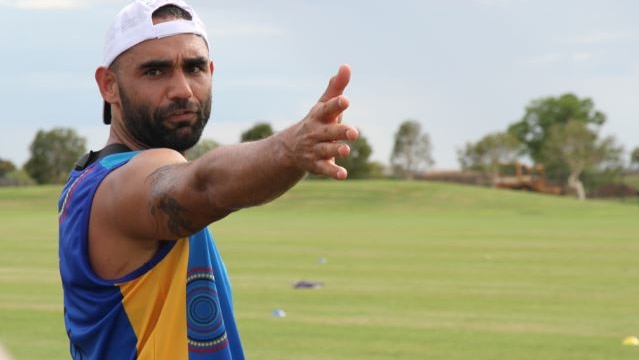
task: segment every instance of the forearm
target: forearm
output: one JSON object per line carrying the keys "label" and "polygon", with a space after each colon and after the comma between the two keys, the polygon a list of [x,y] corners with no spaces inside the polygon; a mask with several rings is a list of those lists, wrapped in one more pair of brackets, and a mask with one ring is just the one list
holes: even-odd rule
{"label": "forearm", "polygon": [[218,147],[199,158],[192,163],[194,174],[194,188],[200,189],[207,200],[213,214],[225,214],[243,208],[259,205],[270,201],[278,197],[296,184],[305,175],[306,171],[299,167],[291,157],[291,150],[284,140],[285,134],[277,134],[268,138],[257,141]]}

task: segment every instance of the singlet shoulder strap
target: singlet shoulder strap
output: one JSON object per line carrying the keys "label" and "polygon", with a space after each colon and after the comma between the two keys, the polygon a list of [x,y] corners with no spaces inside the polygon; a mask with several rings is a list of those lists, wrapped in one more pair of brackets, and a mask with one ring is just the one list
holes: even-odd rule
{"label": "singlet shoulder strap", "polygon": [[96,152],[92,151],[84,155],[76,162],[75,166],[75,170],[80,171],[86,169],[90,165],[100,159],[112,154],[126,152],[128,152],[132,150],[123,144],[115,143],[116,144],[111,144]]}

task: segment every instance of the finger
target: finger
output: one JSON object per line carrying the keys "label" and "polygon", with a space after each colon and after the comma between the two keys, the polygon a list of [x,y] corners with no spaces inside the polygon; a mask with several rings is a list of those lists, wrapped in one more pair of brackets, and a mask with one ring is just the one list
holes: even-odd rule
{"label": "finger", "polygon": [[325,102],[333,98],[343,94],[344,91],[350,80],[351,74],[351,69],[349,65],[343,64],[345,65],[341,65],[336,75],[331,78],[327,87],[323,95],[320,97],[319,102]]}
{"label": "finger", "polygon": [[349,107],[350,103],[348,99],[345,96],[341,95],[331,99],[326,102],[322,103],[318,103],[316,109],[317,113],[315,114],[322,122],[327,123],[337,123],[341,114]]}
{"label": "finger", "polygon": [[343,157],[348,156],[350,152],[350,147],[346,144],[342,143],[326,142],[316,144],[315,148],[316,156],[321,159],[333,159],[336,157]]}
{"label": "finger", "polygon": [[335,164],[333,160],[322,160],[317,162],[316,173],[322,175],[330,177],[337,180],[342,180],[346,179],[348,174],[346,169],[342,167]]}
{"label": "finger", "polygon": [[316,139],[320,142],[347,141],[351,141],[355,140],[359,137],[359,133],[357,129],[349,125],[343,124],[337,124],[333,125],[326,125]]}

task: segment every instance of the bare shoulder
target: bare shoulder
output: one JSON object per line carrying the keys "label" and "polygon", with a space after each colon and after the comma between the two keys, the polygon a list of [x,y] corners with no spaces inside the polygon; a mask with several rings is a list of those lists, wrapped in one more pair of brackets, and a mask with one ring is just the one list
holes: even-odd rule
{"label": "bare shoulder", "polygon": [[[128,206],[130,202],[138,200],[149,192],[150,185],[149,180],[152,175],[162,169],[184,163],[186,163],[186,159],[177,151],[169,149],[152,149],[142,151],[131,159],[128,163],[115,170],[106,177],[98,190],[95,201],[99,203],[104,200],[113,205],[119,205]],[[113,203],[112,200],[117,200],[118,196],[123,200],[118,203]]]}
{"label": "bare shoulder", "polygon": [[99,227],[105,226],[134,236],[138,235],[142,237],[153,232],[149,211],[149,205],[154,192],[153,188],[157,181],[154,177],[175,167],[187,163],[185,158],[178,152],[170,149],[151,149],[140,152],[127,163],[114,171],[107,176],[97,190],[92,207],[92,218],[97,220],[92,226],[100,223]]}
{"label": "bare shoulder", "polygon": [[154,172],[159,168],[169,165],[175,165],[187,162],[183,155],[176,151],[171,149],[162,148],[160,149],[151,149],[142,151],[137,155],[131,159],[129,163],[122,167],[123,173],[134,173],[140,175],[149,174]]}

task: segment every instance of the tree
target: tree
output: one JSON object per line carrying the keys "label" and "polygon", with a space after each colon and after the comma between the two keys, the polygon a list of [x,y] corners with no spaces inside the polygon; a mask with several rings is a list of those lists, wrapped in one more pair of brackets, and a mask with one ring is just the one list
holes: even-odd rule
{"label": "tree", "polygon": [[67,128],[55,128],[49,131],[39,130],[30,146],[31,157],[24,166],[24,170],[39,184],[54,183],[63,183],[75,163],[86,151],[86,139],[78,135],[73,129]]}
{"label": "tree", "polygon": [[0,186],[30,186],[35,184],[35,181],[23,170],[19,170],[17,169],[12,171],[5,174],[4,177],[0,177]]}
{"label": "tree", "polygon": [[10,161],[8,160],[0,159],[0,178],[6,177],[5,176],[5,175],[15,170],[16,170],[16,166]]}
{"label": "tree", "polygon": [[550,129],[556,125],[564,125],[573,120],[589,125],[601,126],[606,120],[606,116],[601,112],[595,109],[593,101],[590,98],[580,99],[572,93],[566,93],[557,98],[553,97],[542,98],[533,101],[526,108],[525,114],[520,121],[511,125],[507,131],[511,133],[525,145],[527,152],[536,163],[543,163],[548,169],[548,156],[553,156],[542,151],[550,133]]}
{"label": "tree", "polygon": [[580,177],[584,171],[594,168],[605,168],[608,163],[614,165],[619,163],[623,148],[616,144],[614,137],[598,138],[598,133],[590,129],[584,121],[572,120],[564,124],[556,124],[549,129],[548,136],[545,142],[540,155],[546,158],[553,158],[567,165],[569,172],[567,185],[575,190],[579,199],[583,201],[586,197],[586,193]]}
{"label": "tree", "polygon": [[630,155],[630,165],[631,169],[639,169],[639,147],[637,147],[633,149]]}
{"label": "tree", "polygon": [[386,172],[386,165],[381,162],[377,161],[373,161],[369,163],[369,171],[368,178],[382,178],[386,177],[385,170]]}
{"label": "tree", "polygon": [[192,148],[186,151],[186,158],[190,161],[197,159],[205,153],[219,146],[220,144],[214,140],[210,139],[202,139]]}
{"label": "tree", "polygon": [[368,160],[372,152],[372,149],[365,137],[360,133],[359,139],[347,143],[350,147],[350,152],[349,156],[342,158],[338,158],[336,161],[337,164],[347,169],[349,178],[354,179],[368,178],[371,171],[371,166]]}
{"label": "tree", "polygon": [[270,124],[266,123],[256,123],[253,127],[246,131],[241,134],[241,142],[245,142],[259,140],[270,136],[274,133]]}
{"label": "tree", "polygon": [[494,184],[499,174],[499,169],[501,164],[507,164],[515,162],[522,155],[524,148],[520,141],[511,133],[503,132],[498,132],[489,134],[480,139],[477,143],[467,143],[464,149],[458,151],[458,157],[461,167],[465,170],[477,170],[490,175]]}
{"label": "tree", "polygon": [[8,160],[0,159],[0,186],[13,186],[30,185],[34,183],[23,170],[18,170],[12,162]]}
{"label": "tree", "polygon": [[395,174],[403,178],[412,178],[420,171],[432,166],[434,162],[432,158],[432,147],[429,135],[421,132],[421,126],[417,121],[407,120],[401,124],[395,136],[394,145],[391,156],[391,164]]}

